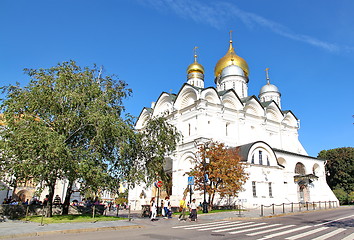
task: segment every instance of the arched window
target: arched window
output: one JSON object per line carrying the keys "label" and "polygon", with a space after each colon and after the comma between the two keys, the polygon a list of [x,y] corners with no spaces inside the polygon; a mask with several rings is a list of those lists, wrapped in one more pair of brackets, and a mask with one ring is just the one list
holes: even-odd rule
{"label": "arched window", "polygon": [[254,164],[254,154],[252,155],[251,164]]}
{"label": "arched window", "polygon": [[313,169],[312,170],[314,175],[318,176],[320,173],[320,167],[317,163],[313,165]]}
{"label": "arched window", "polygon": [[259,151],[259,164],[262,165],[263,165],[262,155],[262,151]]}
{"label": "arched window", "polygon": [[267,157],[267,166],[270,166],[270,162],[268,156]]}
{"label": "arched window", "polygon": [[295,167],[295,174],[305,175],[306,173],[305,167],[302,163],[298,162]]}

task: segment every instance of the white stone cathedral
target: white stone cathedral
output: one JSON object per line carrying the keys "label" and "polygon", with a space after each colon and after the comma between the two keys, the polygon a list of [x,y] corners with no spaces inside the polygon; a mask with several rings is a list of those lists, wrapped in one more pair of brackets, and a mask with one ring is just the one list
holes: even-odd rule
{"label": "white stone cathedral", "polygon": [[[238,194],[238,198],[232,199],[232,204],[241,204],[247,208],[273,204],[322,201],[338,201],[326,182],[325,173],[325,161],[308,155],[298,138],[299,121],[291,110],[281,110],[281,94],[276,86],[270,83],[267,68],[267,84],[262,87],[258,96],[248,96],[249,71],[248,64],[244,59],[237,55],[230,40],[229,50],[217,63],[215,67],[215,81],[216,87],[204,87],[204,67],[198,63],[196,53],[194,62],[187,67],[187,80],[177,94],[163,92],[151,107],[143,109],[136,123],[136,130],[143,129],[147,120],[152,117],[162,115],[166,116],[169,123],[175,126],[184,137],[178,145],[174,154],[166,158],[166,169],[172,176],[172,193],[171,197],[172,205],[177,206],[188,184],[188,176],[184,174],[194,167],[198,144],[214,141],[222,142],[228,147],[240,147],[240,154],[246,170],[249,174],[249,178],[244,186],[244,190]],[[152,196],[156,196],[158,192],[155,186],[138,186],[129,191],[129,202],[133,209],[140,209],[141,205],[147,204]],[[195,192],[193,196],[198,202],[203,202],[202,192]],[[218,205],[229,204],[229,199],[218,199],[213,203]]]}

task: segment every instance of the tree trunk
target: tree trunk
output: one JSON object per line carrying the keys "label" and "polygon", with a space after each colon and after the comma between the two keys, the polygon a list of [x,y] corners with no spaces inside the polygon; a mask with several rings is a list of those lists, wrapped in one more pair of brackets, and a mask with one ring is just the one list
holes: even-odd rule
{"label": "tree trunk", "polygon": [[55,180],[53,184],[52,182],[48,184],[49,190],[49,195],[48,200],[49,198],[47,205],[47,217],[52,217],[53,215],[52,210],[53,204],[53,200],[55,185]]}
{"label": "tree trunk", "polygon": [[67,186],[65,198],[63,204],[63,208],[62,215],[67,215],[69,214],[70,198],[71,198],[73,182],[69,180],[68,186]]}

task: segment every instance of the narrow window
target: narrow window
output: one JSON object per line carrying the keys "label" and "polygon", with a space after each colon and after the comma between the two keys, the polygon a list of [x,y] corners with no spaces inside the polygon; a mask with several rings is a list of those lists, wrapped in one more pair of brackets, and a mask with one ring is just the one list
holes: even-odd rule
{"label": "narrow window", "polygon": [[254,164],[254,154],[252,155],[251,164]]}
{"label": "narrow window", "polygon": [[188,131],[189,137],[191,134],[191,126],[192,125],[188,124]]}
{"label": "narrow window", "polygon": [[267,166],[270,166],[270,162],[268,156],[267,157]]}
{"label": "narrow window", "polygon": [[252,187],[253,197],[256,197],[257,196],[256,191],[256,182],[254,181],[252,181]]}
{"label": "narrow window", "polygon": [[269,197],[273,198],[271,197],[273,197],[272,190],[272,183],[270,182],[268,183],[269,191]]}
{"label": "narrow window", "polygon": [[262,165],[263,165],[262,155],[262,151],[259,151],[259,164]]}

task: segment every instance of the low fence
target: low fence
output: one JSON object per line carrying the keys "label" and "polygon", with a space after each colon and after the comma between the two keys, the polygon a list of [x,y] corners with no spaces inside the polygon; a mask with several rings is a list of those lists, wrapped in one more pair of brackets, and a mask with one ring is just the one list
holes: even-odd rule
{"label": "low fence", "polygon": [[297,212],[315,210],[333,208],[339,207],[339,205],[337,201],[320,201],[316,202],[311,202],[287,203],[266,205],[261,205],[260,208],[260,216],[272,215],[289,213],[290,212]]}
{"label": "low fence", "polygon": [[[39,216],[43,215],[46,216],[49,209],[49,206],[37,205],[18,205],[0,204],[0,216],[6,216],[11,219],[15,219],[23,217],[31,216],[35,216],[35,215]],[[78,214],[84,214],[103,215],[105,210],[105,206],[101,205],[95,205],[90,207],[82,206],[69,206],[69,214],[75,215]],[[63,209],[62,205],[53,205],[52,212],[54,215],[58,215],[62,214],[62,209]]]}

